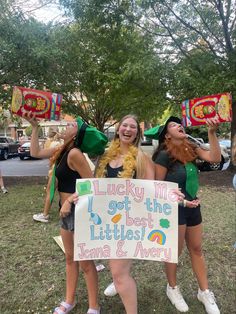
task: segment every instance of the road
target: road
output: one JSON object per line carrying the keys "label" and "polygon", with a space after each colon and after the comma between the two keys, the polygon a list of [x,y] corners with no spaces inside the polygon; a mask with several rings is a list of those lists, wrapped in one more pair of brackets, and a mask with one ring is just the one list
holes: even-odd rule
{"label": "road", "polygon": [[10,158],[7,160],[0,160],[0,165],[1,171],[3,176],[47,176],[48,171],[49,167],[49,163],[48,159],[42,160],[29,160],[31,159],[20,160],[18,156],[14,158]]}
{"label": "road", "polygon": [[[20,160],[19,157],[12,157],[14,158],[10,158],[7,160],[0,160],[0,165],[1,171],[3,176],[47,176],[47,175],[49,168],[49,163],[48,159],[42,160],[32,160],[30,159]],[[143,151],[144,151],[151,156],[151,155],[153,151],[153,147],[151,146],[142,146]]]}

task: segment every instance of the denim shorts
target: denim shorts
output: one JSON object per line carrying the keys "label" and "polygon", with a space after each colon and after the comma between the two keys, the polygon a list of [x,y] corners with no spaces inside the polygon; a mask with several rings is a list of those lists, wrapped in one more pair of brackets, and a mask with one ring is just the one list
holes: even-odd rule
{"label": "denim shorts", "polygon": [[201,214],[200,205],[199,205],[195,208],[191,208],[180,206],[179,205],[178,211],[178,215],[179,225],[194,226],[198,225],[202,222],[202,218]]}
{"label": "denim shorts", "polygon": [[75,214],[75,206],[73,203],[71,206],[71,213],[69,215],[65,217],[60,219],[60,227],[64,229],[65,230],[73,232],[74,230]]}

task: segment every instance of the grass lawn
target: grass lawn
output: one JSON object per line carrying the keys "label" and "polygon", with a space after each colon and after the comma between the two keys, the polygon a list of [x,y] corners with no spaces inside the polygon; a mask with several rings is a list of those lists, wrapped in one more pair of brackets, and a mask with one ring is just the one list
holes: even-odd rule
{"label": "grass lawn", "polygon": [[[37,223],[32,220],[32,215],[41,211],[44,199],[44,186],[40,184],[24,185],[17,184],[10,187],[7,195],[0,194],[0,247],[1,251],[0,260],[0,314],[30,313],[41,314],[52,313],[52,309],[64,298],[65,270],[64,254],[52,238],[59,234],[57,200],[53,203],[50,224]],[[200,191],[199,195],[202,201],[202,212],[204,224],[204,242],[203,246],[208,267],[209,281],[210,287],[215,293],[221,313],[230,314],[236,313],[235,300],[235,250],[233,246],[236,240],[235,227],[235,193],[232,188],[203,186]],[[178,313],[165,296],[166,281],[162,263],[136,260],[133,266],[133,273],[138,285],[138,292],[139,314],[145,314],[157,313],[164,314]],[[184,296],[190,308],[189,312],[198,314],[205,313],[203,306],[198,302],[196,295],[198,287],[190,266],[190,260],[185,250],[179,262],[178,280]],[[111,276],[107,266],[107,261],[101,261],[107,268],[99,273],[100,293],[100,303],[104,314],[117,314],[124,313],[123,306],[118,296],[109,299],[103,295],[103,291],[111,280]],[[77,292],[79,304],[72,313],[86,314],[87,309],[87,296],[84,279],[81,274]]]}

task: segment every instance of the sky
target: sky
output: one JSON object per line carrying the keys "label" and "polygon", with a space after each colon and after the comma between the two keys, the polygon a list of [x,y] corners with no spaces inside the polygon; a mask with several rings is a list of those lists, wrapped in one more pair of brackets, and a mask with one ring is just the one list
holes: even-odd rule
{"label": "sky", "polygon": [[55,3],[44,5],[43,7],[40,3],[40,0],[27,0],[29,1],[24,1],[24,3],[22,3],[23,12],[24,12],[35,17],[35,18],[41,22],[43,22],[47,23],[51,21],[55,23],[59,22],[65,19],[63,16],[63,10],[59,8],[59,7],[55,2],[57,1],[51,1]]}

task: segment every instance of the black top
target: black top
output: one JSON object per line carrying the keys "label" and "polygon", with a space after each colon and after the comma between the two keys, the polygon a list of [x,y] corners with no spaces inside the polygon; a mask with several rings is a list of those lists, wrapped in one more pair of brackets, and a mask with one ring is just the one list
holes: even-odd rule
{"label": "black top", "polygon": [[165,181],[174,182],[178,184],[179,188],[181,188],[181,192],[184,193],[186,199],[189,200],[193,200],[193,198],[187,193],[186,188],[186,184],[187,176],[185,166],[184,164],[177,160],[173,161],[167,151],[163,150],[159,152],[159,153],[154,161],[155,163],[167,168],[167,173],[165,179]]}
{"label": "black top", "polygon": [[[123,166],[117,167],[118,168],[113,168],[108,164],[107,163],[106,170],[106,177],[109,178],[117,178],[119,173],[119,172],[123,171]],[[136,171],[134,171],[132,178],[135,179],[136,179]]]}
{"label": "black top", "polygon": [[117,167],[118,168],[113,168],[108,164],[107,163],[106,170],[106,177],[109,178],[117,178],[119,173],[119,172],[123,170],[123,166]]}
{"label": "black top", "polygon": [[71,193],[71,194],[75,192],[76,180],[76,179],[80,179],[81,177],[78,172],[73,170],[69,167],[67,163],[67,159],[69,152],[70,151],[66,151],[62,157],[57,163],[56,169],[55,171],[55,175],[58,181],[58,191],[60,192]]}

